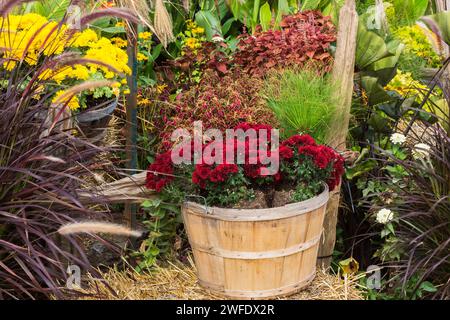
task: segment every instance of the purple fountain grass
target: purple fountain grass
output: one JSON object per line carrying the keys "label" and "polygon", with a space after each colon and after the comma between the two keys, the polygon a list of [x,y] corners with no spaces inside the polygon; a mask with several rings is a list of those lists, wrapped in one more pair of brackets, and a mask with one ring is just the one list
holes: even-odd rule
{"label": "purple fountain grass", "polygon": [[[60,238],[57,232],[61,226],[90,218],[101,219],[105,214],[90,209],[78,196],[79,190],[100,166],[94,156],[109,150],[92,145],[81,137],[74,136],[71,129],[64,129],[57,123],[66,119],[59,119],[49,128],[45,120],[45,114],[52,108],[51,99],[58,89],[39,76],[46,71],[79,64],[97,64],[115,71],[112,67],[101,62],[84,59],[68,51],[57,55],[40,55],[36,65],[32,66],[24,62],[24,56],[20,59],[11,58],[4,54],[9,49],[3,48],[0,54],[0,75],[4,85],[0,89],[0,299],[34,299],[55,297],[62,298],[75,292],[66,289],[65,281],[70,276],[65,272],[68,264],[78,265],[84,272],[91,272],[95,274],[76,235],[69,235],[64,238],[71,247],[71,251],[67,249],[67,245],[61,245]],[[113,9],[85,16],[81,20],[86,22],[109,15],[136,20],[127,10]],[[28,1],[10,0],[3,1],[0,14],[4,16],[17,6]],[[95,87],[101,84],[88,82],[79,86],[66,89],[67,94],[74,94],[78,91]],[[53,46],[48,36],[41,46],[41,52]],[[16,62],[15,67],[11,72],[1,68],[7,62]],[[63,19],[51,32],[56,34],[62,30]],[[28,46],[37,37],[38,31],[29,40]],[[59,107],[68,109],[67,101]]]}

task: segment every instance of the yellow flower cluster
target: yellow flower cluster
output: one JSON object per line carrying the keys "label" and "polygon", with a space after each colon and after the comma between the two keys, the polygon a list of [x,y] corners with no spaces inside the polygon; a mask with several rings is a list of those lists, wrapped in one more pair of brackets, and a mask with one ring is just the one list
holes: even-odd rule
{"label": "yellow flower cluster", "polygon": [[[101,61],[110,66],[111,66],[120,72],[126,74],[131,74],[131,70],[128,65],[128,56],[126,52],[117,46],[112,43],[109,39],[102,37],[98,41],[91,44],[85,54],[84,58],[91,59]],[[89,64],[91,72],[96,72],[98,68],[104,72],[105,78],[110,79],[114,78],[116,74],[108,69],[109,68],[103,66],[99,66],[95,64]]]}
{"label": "yellow flower cluster", "polygon": [[140,61],[147,61],[148,59],[148,57],[144,54],[140,52],[138,52],[137,55],[137,60]]}
{"label": "yellow flower cluster", "polygon": [[432,67],[436,67],[440,65],[441,59],[438,55],[433,49],[432,45],[421,27],[417,25],[412,26],[407,26],[399,28],[395,31],[394,36],[399,40],[405,45],[405,52],[413,54],[426,60],[428,64]]}
{"label": "yellow flower cluster", "polygon": [[[23,15],[9,15],[4,18],[0,17],[0,58],[3,58],[3,68],[11,71],[16,67],[17,63],[22,61],[31,66],[38,64],[42,57],[61,54],[66,50],[79,52],[83,58],[99,61],[111,67],[121,74],[130,75],[131,71],[128,65],[128,57],[126,51],[121,48],[128,46],[126,40],[119,38],[108,39],[104,37],[99,37],[95,30],[89,29],[75,33],[69,30],[67,25],[52,21],[38,14],[31,13]],[[57,69],[46,69],[38,77],[42,80],[51,80],[65,87],[70,87],[80,82],[92,79],[104,79],[117,80],[110,88],[114,95],[119,96],[122,85],[126,85],[126,79],[120,78],[118,74],[107,67],[96,63],[89,63],[82,65],[65,66]],[[84,95],[94,92],[85,92],[71,97],[69,101],[61,101],[61,96],[65,94],[65,90],[60,90],[52,99],[52,103],[67,103],[71,110],[76,110],[85,105]],[[152,37],[144,33],[143,37]],[[124,94],[127,91],[125,86]],[[40,95],[41,90],[36,96]]]}
{"label": "yellow flower cluster", "polygon": [[[23,60],[30,65],[36,65],[41,54],[48,56],[62,53],[66,47],[81,48],[85,53],[84,57],[88,59],[98,60],[111,66],[120,72],[126,74],[131,74],[131,70],[128,66],[128,57],[125,51],[121,49],[124,44],[116,39],[114,44],[108,39],[103,37],[99,38],[94,30],[87,29],[82,32],[77,33],[69,40],[68,29],[66,25],[60,25],[56,22],[49,21],[44,17],[34,13],[22,15],[9,15],[5,18],[0,18],[0,24],[2,28],[0,31],[0,47],[4,48],[3,57],[8,61],[3,64],[6,69],[11,70],[15,67],[17,61]],[[40,77],[48,79],[51,75],[59,83],[66,78],[85,80],[89,78],[89,72],[95,72],[100,68],[105,74],[105,78],[111,79],[117,76],[107,68],[93,64],[89,64],[89,68],[82,66],[70,67],[66,67],[56,72],[49,71]]]}
{"label": "yellow flower cluster", "polygon": [[145,31],[147,32],[143,32],[139,33],[138,38],[143,40],[147,40],[151,38],[153,34],[151,32]]}
{"label": "yellow flower cluster", "polygon": [[73,111],[77,110],[80,108],[79,101],[78,97],[74,95],[75,96],[70,97],[70,96],[65,97],[61,97],[66,94],[66,92],[62,90],[58,91],[52,101],[52,103],[56,104],[60,104],[67,105]]}
{"label": "yellow flower cluster", "polygon": [[87,29],[82,32],[78,33],[74,36],[74,39],[71,45],[71,47],[80,48],[84,47],[88,47],[97,42],[98,40],[98,36],[96,32],[91,29]]}
{"label": "yellow flower cluster", "polygon": [[121,39],[123,38],[115,37],[111,39],[112,43],[116,46],[120,48],[124,48],[127,47],[128,43],[127,40]]}
{"label": "yellow flower cluster", "polygon": [[205,31],[204,28],[198,26],[195,22],[191,20],[187,20],[186,22],[187,26],[187,30],[191,32],[194,35],[203,35]]}
{"label": "yellow flower cluster", "polygon": [[2,26],[0,33],[0,47],[3,48],[3,57],[7,60],[2,66],[8,70],[12,70],[16,66],[17,62],[23,60],[30,65],[36,65],[41,54],[48,56],[62,53],[67,44],[67,26],[58,24],[57,22],[49,21],[45,18],[37,14],[30,13],[23,15],[9,15],[4,18],[0,18],[0,26]]}
{"label": "yellow flower cluster", "polygon": [[404,97],[414,95],[419,95],[419,93],[428,90],[428,87],[420,82],[414,79],[413,78],[411,73],[407,72],[404,73],[398,70],[396,75],[385,88],[386,90],[390,91],[394,91],[398,93]]}
{"label": "yellow flower cluster", "polygon": [[182,41],[182,45],[189,48],[194,51],[200,48],[201,48],[202,44],[205,40],[204,35],[205,31],[204,28],[198,26],[195,22],[191,20],[186,20],[187,30],[182,34],[181,35]]}

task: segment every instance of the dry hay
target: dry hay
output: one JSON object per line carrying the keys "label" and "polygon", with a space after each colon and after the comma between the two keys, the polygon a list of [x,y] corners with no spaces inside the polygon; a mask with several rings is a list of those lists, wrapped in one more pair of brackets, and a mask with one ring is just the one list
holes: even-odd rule
{"label": "dry hay", "polygon": [[[129,270],[120,272],[116,269],[110,269],[106,272],[102,273],[104,280],[88,277],[89,289],[84,292],[90,295],[81,298],[91,300],[99,299],[116,300],[151,300],[155,299],[166,300],[214,300],[225,299],[222,297],[211,293],[202,288],[198,284],[194,266],[191,259],[190,266],[170,263],[166,268],[158,267],[151,273],[137,273],[132,270]],[[338,275],[332,275],[322,270],[318,270],[314,281],[306,288],[302,291],[294,295],[284,298],[290,300],[359,300],[363,299],[361,290],[358,289],[358,277],[351,277],[346,280],[342,280]],[[109,285],[115,292],[114,296],[105,284]]]}

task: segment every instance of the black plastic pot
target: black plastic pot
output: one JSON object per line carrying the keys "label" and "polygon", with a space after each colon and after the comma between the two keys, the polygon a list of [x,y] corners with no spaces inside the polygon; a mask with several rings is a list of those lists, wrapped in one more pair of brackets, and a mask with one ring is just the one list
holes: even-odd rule
{"label": "black plastic pot", "polygon": [[108,126],[113,113],[116,108],[118,104],[118,98],[111,103],[105,106],[106,107],[97,108],[80,113],[75,116],[75,120],[80,131],[82,135],[89,139],[91,143],[98,143],[105,137]]}

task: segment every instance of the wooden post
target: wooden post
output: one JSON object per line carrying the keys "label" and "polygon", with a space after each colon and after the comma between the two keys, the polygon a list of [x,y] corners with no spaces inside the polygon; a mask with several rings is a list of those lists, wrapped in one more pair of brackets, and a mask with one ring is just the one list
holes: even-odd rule
{"label": "wooden post", "polygon": [[[137,42],[138,32],[138,24],[130,21],[128,24],[129,28],[128,33],[128,46],[127,51],[129,59],[129,65],[132,72],[131,76],[128,77],[128,81],[130,92],[126,100],[126,153],[128,164],[129,174],[132,175],[136,173],[137,165],[137,98],[137,54],[138,46]],[[137,209],[136,205],[130,202],[126,202],[125,205],[124,219],[130,228],[134,229],[136,222],[136,213]]]}
{"label": "wooden post", "polygon": [[[358,27],[358,16],[356,10],[355,0],[346,0],[345,4],[340,12],[339,21],[336,52],[332,78],[336,85],[337,107],[336,118],[331,127],[333,135],[329,142],[331,146],[339,151],[345,151],[348,132],[353,90],[354,72],[357,33]],[[318,265],[326,268],[330,266],[336,240],[336,229],[340,197],[340,185],[335,190],[331,191],[330,199],[324,221],[324,228],[319,250],[319,254]]]}

